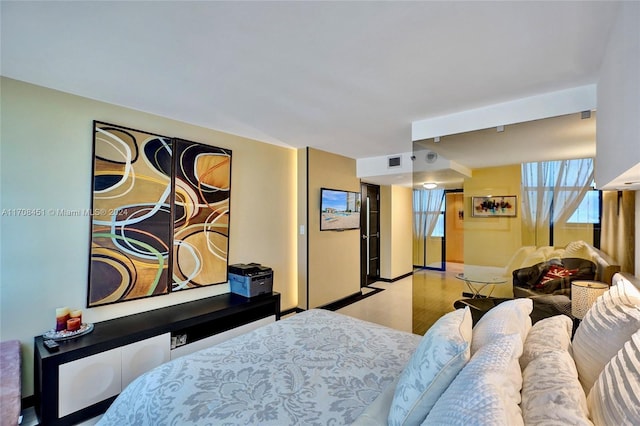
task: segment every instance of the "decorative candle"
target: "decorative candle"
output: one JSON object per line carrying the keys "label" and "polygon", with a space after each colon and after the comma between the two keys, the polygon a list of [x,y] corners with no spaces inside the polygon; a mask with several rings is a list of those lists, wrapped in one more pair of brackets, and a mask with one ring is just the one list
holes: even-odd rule
{"label": "decorative candle", "polygon": [[66,326],[67,331],[75,331],[79,330],[81,325],[81,319],[76,317],[74,318],[67,319]]}
{"label": "decorative candle", "polygon": [[82,323],[82,311],[80,310],[74,310],[70,312],[70,318],[78,318],[80,322],[81,325]]}
{"label": "decorative candle", "polygon": [[57,308],[56,311],[56,326],[55,330],[58,331],[56,332],[65,330],[67,327],[67,321],[70,317],[70,311],[68,307],[65,307],[61,308]]}

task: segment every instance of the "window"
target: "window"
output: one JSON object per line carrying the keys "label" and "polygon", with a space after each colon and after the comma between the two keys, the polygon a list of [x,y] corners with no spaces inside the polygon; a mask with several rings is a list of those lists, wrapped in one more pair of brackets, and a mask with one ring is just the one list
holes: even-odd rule
{"label": "window", "polygon": [[433,231],[431,235],[431,237],[444,237],[444,221],[446,206],[446,196],[443,200],[442,205],[442,209],[439,215],[438,215],[436,223]]}
{"label": "window", "polygon": [[568,219],[567,223],[578,224],[596,224],[600,223],[600,191],[596,190],[591,190],[586,193],[584,198],[570,218]]}
{"label": "window", "polygon": [[599,228],[600,220],[600,192],[593,189],[593,159],[580,159],[525,163],[522,166],[523,225],[526,229],[527,238],[531,238],[531,242],[536,245],[554,245],[554,231],[566,224],[574,225],[579,224],[594,224],[594,243],[597,247],[599,236],[595,234]]}

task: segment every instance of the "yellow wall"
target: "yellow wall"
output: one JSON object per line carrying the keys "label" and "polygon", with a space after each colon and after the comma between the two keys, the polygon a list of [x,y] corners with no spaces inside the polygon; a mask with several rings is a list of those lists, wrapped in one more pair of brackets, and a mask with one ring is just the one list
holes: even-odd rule
{"label": "yellow wall", "polygon": [[311,148],[308,148],[308,226],[307,233],[309,249],[308,254],[308,308],[318,307],[360,292],[360,234],[359,230],[333,231],[320,231],[320,188],[326,188],[360,192],[360,182],[356,175],[356,160]]}
{"label": "yellow wall", "polygon": [[413,268],[412,261],[412,189],[398,186],[380,186],[380,226],[380,277],[386,279],[394,279],[412,272]]}
{"label": "yellow wall", "polygon": [[298,245],[297,249],[298,257],[298,268],[297,272],[298,284],[298,296],[297,307],[307,310],[308,304],[308,261],[307,257],[308,245],[308,229],[307,206],[307,148],[297,150],[297,191],[297,199],[299,200],[297,208],[298,224],[297,235]]}
{"label": "yellow wall", "polygon": [[[229,263],[258,262],[274,268],[274,290],[282,293],[282,309],[288,309],[297,305],[297,254],[296,243],[297,189],[296,151],[61,92],[2,78],[1,121],[1,209],[30,208],[84,210],[90,208],[91,191],[93,119],[226,148],[233,150]],[[18,339],[22,342],[23,370],[23,398],[33,393],[33,337],[51,328],[55,318],[55,308],[62,306],[83,308],[86,322],[95,322],[228,292],[228,284],[214,286],[90,309],[86,309],[89,250],[90,218],[81,216],[3,216],[0,228],[2,239],[0,305],[0,339]]]}
{"label": "yellow wall", "polygon": [[[493,266],[504,266],[515,252],[521,245],[521,166],[517,165],[507,166],[473,170],[473,177],[465,179],[464,186],[464,262],[467,264]],[[485,196],[489,195],[495,196],[508,195],[516,195],[518,200],[517,217],[488,218],[472,216],[472,197]]]}

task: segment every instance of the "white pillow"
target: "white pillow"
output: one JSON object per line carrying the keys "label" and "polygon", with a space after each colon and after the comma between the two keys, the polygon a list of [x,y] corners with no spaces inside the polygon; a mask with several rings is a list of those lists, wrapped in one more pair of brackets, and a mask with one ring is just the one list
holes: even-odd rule
{"label": "white pillow", "polygon": [[555,316],[546,318],[539,321],[534,324],[528,334],[524,344],[523,354],[520,358],[520,365],[523,370],[527,367],[528,363],[539,355],[546,352],[554,350],[570,351],[571,343],[571,337],[573,325],[571,319],[565,315],[557,315]]}
{"label": "white pillow", "polygon": [[620,281],[597,299],[587,313],[577,329],[572,343],[574,359],[583,388],[587,394],[605,366],[630,338],[632,334],[640,329],[640,292],[634,285],[627,281]]}
{"label": "white pillow", "polygon": [[548,259],[549,254],[553,252],[555,249],[555,247],[551,246],[541,246],[536,249],[536,252],[541,254],[546,258],[544,259]]}
{"label": "white pillow", "polygon": [[640,329],[632,337],[604,368],[590,392],[588,398],[588,404],[592,420],[596,426],[621,425],[640,425]]}
{"label": "white pillow", "polygon": [[528,298],[520,298],[501,303],[487,312],[478,322],[473,329],[473,336],[471,346],[471,355],[475,354],[481,347],[504,335],[518,333],[523,344],[531,327],[531,321],[530,314],[533,308],[532,300]]}
{"label": "white pillow", "polygon": [[423,425],[450,425],[454,426],[483,425],[491,426],[502,425],[506,426],[523,425],[522,413],[519,406],[522,377],[518,359],[522,352],[522,342],[518,333],[497,337],[495,341],[480,348],[449,386],[431,410]]}
{"label": "white pillow", "polygon": [[504,274],[510,277],[513,271],[517,269],[521,268],[524,261],[529,255],[535,251],[535,247],[531,246],[525,246],[519,248],[512,256],[504,268]]}
{"label": "white pillow", "polygon": [[592,260],[593,256],[589,247],[585,241],[572,241],[565,247],[565,251],[564,258],[579,258],[588,260]]}
{"label": "white pillow", "polygon": [[395,391],[388,419],[389,425],[419,425],[425,418],[437,400],[470,358],[470,346],[472,331],[472,319],[469,307],[445,314],[427,331],[402,373]]}
{"label": "white pillow", "polygon": [[590,425],[585,394],[579,381],[574,361],[566,350],[551,350],[540,354],[529,362],[523,373],[522,401],[521,406],[525,424],[530,425]]}
{"label": "white pillow", "polygon": [[565,250],[563,249],[558,249],[554,250],[547,255],[547,260],[556,259],[561,259],[567,257],[569,257],[565,255]]}
{"label": "white pillow", "polygon": [[534,251],[534,252],[529,254],[523,261],[521,265],[521,269],[522,268],[533,266],[539,263],[545,262],[547,259],[544,253],[538,251]]}

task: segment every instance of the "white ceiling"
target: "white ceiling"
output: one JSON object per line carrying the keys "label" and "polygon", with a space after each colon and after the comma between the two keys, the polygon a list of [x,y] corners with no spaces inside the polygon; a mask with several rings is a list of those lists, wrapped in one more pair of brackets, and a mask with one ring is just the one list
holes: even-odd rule
{"label": "white ceiling", "polygon": [[582,118],[581,113],[577,113],[503,126],[503,130],[499,133],[495,127],[452,135],[443,136],[438,143],[432,138],[415,142],[414,153],[418,153],[414,161],[413,184],[419,185],[425,182],[435,182],[446,188],[461,188],[465,175],[449,169],[446,174],[439,172],[429,173],[429,165],[425,166],[425,154],[430,151],[437,153],[440,158],[455,158],[456,162],[470,169],[476,169],[517,164],[526,162],[596,157],[596,113],[592,112],[589,118]]}
{"label": "white ceiling", "polygon": [[[1,1],[1,72],[4,76],[268,142],[295,147],[312,147],[358,159],[412,151],[411,122],[597,82],[599,67],[618,4],[610,1],[536,2],[433,2],[189,2],[53,2]],[[455,153],[443,142],[442,155],[461,163],[482,157],[486,166],[502,157],[491,151],[464,144]],[[511,150],[527,159],[530,143]]]}

